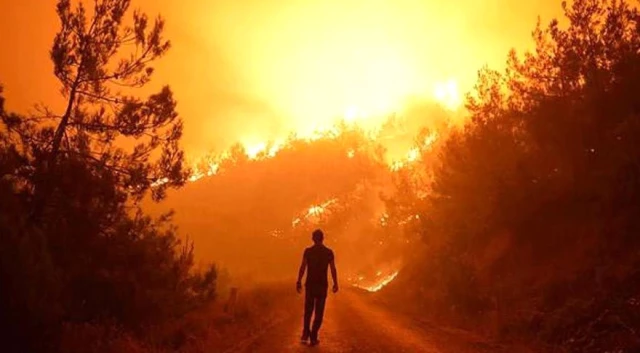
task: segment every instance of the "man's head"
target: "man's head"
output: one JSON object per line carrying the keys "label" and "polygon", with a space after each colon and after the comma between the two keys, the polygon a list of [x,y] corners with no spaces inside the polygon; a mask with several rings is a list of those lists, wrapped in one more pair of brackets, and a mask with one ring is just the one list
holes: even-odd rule
{"label": "man's head", "polygon": [[324,236],[324,235],[322,231],[323,230],[317,229],[312,233],[312,239],[316,244],[320,244],[323,242]]}

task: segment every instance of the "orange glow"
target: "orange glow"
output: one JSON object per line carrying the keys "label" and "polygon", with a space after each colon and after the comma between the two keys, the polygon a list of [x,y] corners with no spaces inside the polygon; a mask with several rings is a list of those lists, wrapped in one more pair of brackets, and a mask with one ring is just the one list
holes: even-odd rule
{"label": "orange glow", "polygon": [[[178,110],[185,120],[184,146],[188,156],[196,157],[211,150],[223,150],[240,140],[253,157],[260,153],[256,144],[262,141],[281,140],[293,132],[300,136],[309,136],[316,130],[329,129],[338,118],[370,127],[377,127],[388,113],[404,111],[407,100],[437,101],[447,109],[460,109],[463,95],[475,82],[477,70],[486,64],[497,69],[503,65],[505,53],[513,47],[519,49],[530,43],[530,31],[539,14],[544,21],[560,11],[557,0],[527,1],[515,5],[511,0],[455,2],[407,0],[385,1],[347,0],[342,1],[296,0],[270,1],[205,1],[133,0],[132,7],[139,8],[153,16],[160,13],[167,21],[166,37],[174,44],[167,56],[158,62],[152,89],[164,84],[170,84],[179,103]],[[54,0],[21,0],[7,3],[3,9],[7,21],[0,22],[0,30],[9,34],[22,23],[38,22],[40,26],[17,32],[11,42],[12,49],[0,53],[0,75],[10,110],[26,111],[36,102],[42,102],[59,111],[63,105],[47,53],[58,26]],[[244,141],[250,135],[255,141]],[[20,65],[26,70],[13,70]]]}
{"label": "orange glow", "polygon": [[[284,238],[312,224],[322,226],[342,222],[340,205],[347,206],[349,185],[328,189],[329,184],[340,184],[342,180],[325,178],[326,185],[300,185],[288,192],[286,179],[297,175],[271,172],[276,169],[289,170],[307,163],[284,154],[288,143],[341,137],[340,123],[363,130],[387,151],[383,157],[391,171],[417,166],[430,147],[445,137],[446,131],[437,129],[454,119],[464,120],[464,95],[476,82],[477,72],[484,64],[500,70],[509,48],[523,49],[523,43],[531,43],[530,32],[539,14],[544,21],[560,9],[557,0],[524,1],[500,0],[491,1],[353,0],[332,1],[196,0],[132,0],[132,7],[166,19],[165,37],[173,44],[167,55],[154,64],[154,76],[149,86],[131,93],[143,99],[165,84],[172,88],[185,129],[181,144],[193,173],[188,178],[189,185],[175,192],[165,201],[177,211],[179,226],[198,239],[199,256],[207,260],[229,261],[244,269],[244,261],[238,261],[242,250],[255,250],[243,240],[250,235],[257,239],[271,229],[270,238]],[[64,112],[65,105],[47,53],[59,25],[55,12],[55,0],[22,0],[3,3],[0,33],[13,33],[4,51],[0,52],[0,83],[5,87],[7,110],[28,113],[35,102],[46,104],[56,115]],[[369,215],[354,223],[345,238],[358,236],[360,222],[370,221],[391,231],[397,224],[410,226],[419,216],[398,218],[387,216],[376,198]],[[378,291],[396,278],[398,266],[391,266],[370,277],[357,279],[354,284],[370,291]],[[369,151],[345,144],[341,161],[364,170]],[[398,131],[383,130],[390,115],[400,119]],[[420,129],[425,126],[433,131],[424,141],[413,142]],[[392,242],[375,238],[375,248],[391,248]],[[264,199],[281,199],[264,205],[260,192],[269,189]],[[240,162],[253,161],[231,171],[236,157]],[[255,162],[281,156],[282,160],[262,164]],[[363,204],[379,192],[368,192]],[[236,252],[227,248],[228,243],[237,245]],[[162,185],[167,180],[156,180],[152,186]],[[242,151],[229,148],[239,142]],[[23,26],[35,22],[39,26]]]}
{"label": "orange glow", "polygon": [[[216,156],[207,155],[198,159],[191,165],[192,173],[187,180],[189,182],[194,182],[206,177],[215,175],[219,172],[220,163],[229,157],[229,152],[226,151]],[[438,132],[435,131],[425,137],[422,145],[411,148],[402,158],[389,161],[388,167],[392,171],[397,171],[419,160],[423,151],[430,148],[434,142],[438,139]],[[285,145],[283,142],[257,142],[259,143],[245,144],[242,145],[246,157],[250,160],[257,160],[275,157]],[[299,137],[298,140],[309,142],[315,141],[321,138],[338,138],[340,134],[335,125],[323,130],[316,130],[304,137]],[[336,199],[332,199],[322,204],[311,206],[303,218],[309,218],[313,216],[318,216],[324,212],[326,207],[336,202]],[[167,180],[159,180],[151,184],[153,187],[164,184]],[[352,149],[347,152],[347,158],[353,158],[356,152]],[[294,227],[301,221],[297,217],[292,223]]]}

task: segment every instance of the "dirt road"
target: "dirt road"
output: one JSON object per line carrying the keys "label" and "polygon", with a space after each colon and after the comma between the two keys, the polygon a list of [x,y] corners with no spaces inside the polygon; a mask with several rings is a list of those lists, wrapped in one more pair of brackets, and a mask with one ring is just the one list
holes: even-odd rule
{"label": "dirt road", "polygon": [[467,334],[448,331],[432,327],[421,322],[393,312],[371,302],[361,294],[346,289],[336,295],[330,294],[327,303],[324,322],[319,336],[320,342],[319,346],[311,347],[300,342],[303,300],[302,295],[290,303],[291,307],[290,315],[271,327],[265,328],[262,333],[240,344],[231,351],[236,353],[325,352],[368,352],[372,353],[391,352],[465,353],[496,352],[514,352],[513,348],[509,349],[489,344]]}

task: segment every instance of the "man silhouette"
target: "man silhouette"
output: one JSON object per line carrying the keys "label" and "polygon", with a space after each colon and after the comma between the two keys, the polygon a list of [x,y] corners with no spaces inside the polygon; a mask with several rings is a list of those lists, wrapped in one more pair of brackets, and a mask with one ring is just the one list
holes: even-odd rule
{"label": "man silhouette", "polygon": [[[333,251],[323,245],[324,235],[321,229],[317,229],[312,234],[314,245],[305,249],[297,280],[296,287],[299,294],[302,289],[301,281],[306,269],[307,275],[305,283],[305,295],[304,314],[303,331],[301,339],[304,342],[310,339],[310,345],[318,345],[318,332],[322,323],[328,287],[327,271],[330,266],[333,283],[333,293],[338,292],[337,275]],[[310,329],[311,316],[315,312],[313,325]]]}

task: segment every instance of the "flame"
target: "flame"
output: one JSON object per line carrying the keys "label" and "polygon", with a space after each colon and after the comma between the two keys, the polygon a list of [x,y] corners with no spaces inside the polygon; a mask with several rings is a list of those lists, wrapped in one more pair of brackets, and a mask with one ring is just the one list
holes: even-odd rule
{"label": "flame", "polygon": [[434,131],[425,138],[424,145],[422,145],[426,148],[427,148],[433,145],[433,143],[437,140],[438,136],[438,135],[437,131]]}
{"label": "flame", "polygon": [[420,154],[420,149],[416,147],[413,147],[408,153],[406,157],[406,160],[409,162],[413,162],[417,160],[419,158]]}
{"label": "flame", "polygon": [[[205,177],[216,175],[219,171],[220,163],[229,157],[229,153],[225,152],[215,157],[208,156],[201,158],[192,163],[192,173],[187,179],[188,182],[195,182]],[[241,143],[246,157],[250,160],[260,160],[275,157],[285,146],[284,141],[268,142],[262,141],[251,143],[245,142]],[[402,159],[390,161],[388,165],[389,169],[394,172],[406,167],[415,162],[420,160],[422,151],[428,149],[438,138],[439,134],[435,131],[425,137],[421,146],[417,146],[410,149]],[[324,138],[338,138],[341,132],[336,124],[330,127],[320,128],[314,130],[309,133],[295,135],[297,140],[308,142],[312,142]],[[461,102],[458,95],[455,81],[449,81],[447,84],[442,86],[440,90],[436,90],[436,97],[440,97],[441,103],[449,107],[454,107]],[[345,114],[345,119],[351,121],[367,116],[360,113],[355,107],[351,107]],[[317,205],[316,208],[310,208],[310,212],[317,215],[323,212],[323,205]],[[156,187],[169,181],[166,177],[152,183],[151,186]],[[355,150],[351,149],[347,151],[347,157],[351,159],[355,156]]]}
{"label": "flame", "polygon": [[352,149],[350,149],[347,153],[347,157],[349,158],[353,158],[355,155],[355,151]]}
{"label": "flame", "polygon": [[[246,156],[250,160],[257,160],[275,157],[285,146],[283,139],[275,142],[268,142],[258,139],[240,139]],[[400,109],[392,109],[391,100],[385,100],[380,97],[379,101],[372,110],[377,114],[372,115],[360,109],[355,105],[348,106],[342,117],[342,121],[352,126],[357,125],[358,121],[375,120]],[[436,83],[431,99],[452,110],[459,109],[462,103],[462,99],[459,93],[457,81],[453,78],[443,82]],[[211,176],[217,174],[219,170],[220,162],[229,157],[227,153],[223,153],[219,156],[214,158],[209,157],[201,158],[192,164],[192,175],[188,177],[188,182],[194,182],[206,176]],[[329,125],[319,126],[311,130],[305,129],[299,129],[293,133],[297,140],[312,142],[324,138],[337,138],[342,133],[335,122]],[[389,166],[390,170],[396,171],[420,159],[421,150],[430,147],[438,137],[438,132],[433,132],[423,140],[422,146],[417,146],[409,150],[403,159],[390,161]],[[372,133],[379,131],[384,121],[377,121],[377,125],[369,126],[368,132]],[[354,158],[355,150],[351,149],[347,151],[347,158]],[[158,180],[152,185],[155,186],[166,183],[166,180]]]}
{"label": "flame", "polygon": [[[229,153],[225,152],[216,157],[206,156],[192,163],[192,173],[187,179],[188,182],[195,182],[203,178],[218,174],[221,162],[230,157]],[[259,142],[251,144],[247,143],[242,144],[246,157],[250,160],[260,160],[270,158],[274,158],[286,145],[282,142]],[[408,166],[412,163],[420,160],[422,151],[429,148],[438,138],[438,132],[433,132],[424,139],[422,146],[413,147],[409,150],[403,159],[391,161],[388,166],[391,171],[397,171]],[[335,125],[331,128],[314,130],[312,133],[296,138],[300,141],[311,142],[316,141],[322,138],[337,138],[341,133]],[[309,213],[313,215],[318,215],[322,213],[327,205],[322,205],[310,206]],[[156,187],[169,181],[166,177],[152,183],[151,186]],[[351,159],[355,156],[355,150],[351,149],[347,151],[347,157]]]}
{"label": "flame", "polygon": [[169,180],[169,179],[165,177],[166,178],[162,178],[151,183],[151,186],[152,188],[155,187],[162,185],[168,182]]}
{"label": "flame", "polygon": [[304,220],[317,221],[320,216],[328,212],[328,208],[334,204],[338,202],[337,198],[333,198],[319,204],[312,205],[305,210],[301,215],[293,219],[292,224],[294,228],[300,224]]}
{"label": "flame", "polygon": [[397,171],[410,165],[410,164],[420,160],[422,155],[423,151],[430,149],[434,142],[438,139],[439,134],[435,131],[426,136],[421,145],[411,148],[407,153],[403,159],[391,161],[389,167],[391,171]]}
{"label": "flame", "polygon": [[458,88],[458,84],[456,80],[451,79],[444,82],[440,82],[435,85],[433,94],[436,100],[445,107],[450,110],[455,110],[459,109],[462,104],[463,100]]}
{"label": "flame", "polygon": [[[344,111],[341,118],[348,123],[362,123],[371,129],[375,129],[383,124],[385,117],[402,110],[402,102],[410,98],[410,96],[420,96],[425,97],[419,92],[406,92],[401,95],[396,95],[392,98],[379,95],[358,104],[350,104]],[[434,101],[447,109],[451,111],[457,111],[462,107],[463,97],[460,92],[458,80],[451,78],[447,80],[435,82],[432,88],[431,94],[426,96],[426,100]],[[362,86],[357,89],[362,90]]]}
{"label": "flame", "polygon": [[[357,283],[352,284],[356,287],[366,290],[370,292],[376,292],[380,290],[391,282],[396,278],[400,271],[395,271],[385,276],[380,277],[382,273],[381,271],[378,271],[376,275],[378,278],[375,283],[368,285],[364,285]],[[361,276],[357,277],[357,282],[361,282],[365,279]]]}
{"label": "flame", "polygon": [[245,152],[246,157],[250,160],[258,160],[268,158],[272,158],[276,156],[281,150],[284,146],[284,143],[281,141],[272,142],[272,141],[267,142],[265,141],[251,142],[247,142],[247,140],[242,140],[241,144]]}
{"label": "flame", "polygon": [[307,213],[307,217],[320,215],[321,214],[326,212],[326,208],[331,205],[337,202],[337,198],[333,198],[321,204],[312,206],[308,209]]}
{"label": "flame", "polygon": [[245,152],[247,157],[252,160],[256,159],[259,154],[264,152],[267,148],[267,144],[264,142],[260,142],[260,143],[252,145],[246,145],[244,146]]}
{"label": "flame", "polygon": [[309,208],[307,215],[310,216],[316,216],[321,214],[324,213],[325,209],[324,207],[320,206],[313,206]]}
{"label": "flame", "polygon": [[271,158],[273,157],[283,148],[284,144],[285,143],[280,142],[276,142],[268,148],[267,155],[267,156]]}

